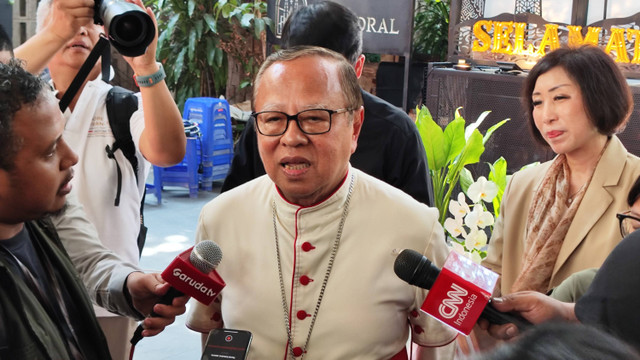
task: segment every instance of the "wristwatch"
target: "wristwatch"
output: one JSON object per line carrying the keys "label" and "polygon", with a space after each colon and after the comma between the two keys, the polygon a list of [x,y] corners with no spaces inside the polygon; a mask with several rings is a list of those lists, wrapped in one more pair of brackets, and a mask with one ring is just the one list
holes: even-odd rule
{"label": "wristwatch", "polygon": [[134,76],[136,83],[139,87],[150,87],[161,81],[165,79],[166,75],[161,62],[157,62],[159,69],[154,73],[149,75],[141,76]]}

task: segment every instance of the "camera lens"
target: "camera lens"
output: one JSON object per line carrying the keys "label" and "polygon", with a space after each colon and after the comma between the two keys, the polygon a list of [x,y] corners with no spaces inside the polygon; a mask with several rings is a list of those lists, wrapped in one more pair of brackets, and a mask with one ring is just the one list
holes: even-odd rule
{"label": "camera lens", "polygon": [[102,3],[100,12],[108,37],[115,49],[123,55],[133,57],[142,55],[155,36],[155,28],[152,19],[148,14],[135,4],[117,0]]}
{"label": "camera lens", "polygon": [[135,14],[124,14],[114,19],[114,21],[111,25],[111,36],[118,42],[124,45],[127,44],[135,44],[140,41],[144,34],[147,30],[144,22]]}
{"label": "camera lens", "polygon": [[139,20],[134,17],[128,17],[119,21],[115,26],[115,31],[124,42],[130,42],[134,41],[139,38],[143,28],[143,24]]}

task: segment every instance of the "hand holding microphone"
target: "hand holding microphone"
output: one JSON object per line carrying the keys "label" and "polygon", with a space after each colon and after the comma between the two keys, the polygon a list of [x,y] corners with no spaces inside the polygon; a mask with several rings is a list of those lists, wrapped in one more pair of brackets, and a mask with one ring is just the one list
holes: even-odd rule
{"label": "hand holding microphone", "polygon": [[[204,240],[193,247],[178,255],[170,265],[165,270],[161,275],[164,280],[171,285],[170,289],[161,298],[157,303],[167,305],[171,304],[176,297],[187,295],[207,305],[212,302],[226,284],[214,269],[216,268],[222,258],[222,252],[219,247],[215,242],[208,240]],[[139,325],[130,341],[134,346],[142,337],[143,326]],[[152,317],[160,317],[153,310],[150,315]]]}
{"label": "hand holding microphone", "polygon": [[432,264],[430,260],[414,250],[405,249],[397,257],[394,264],[394,271],[401,279],[412,285],[431,290],[421,309],[467,336],[480,316],[494,324],[501,324],[514,323],[521,331],[532,324],[517,314],[500,312],[494,308],[490,301],[490,295],[498,276],[489,270],[452,251],[445,263],[442,271]]}

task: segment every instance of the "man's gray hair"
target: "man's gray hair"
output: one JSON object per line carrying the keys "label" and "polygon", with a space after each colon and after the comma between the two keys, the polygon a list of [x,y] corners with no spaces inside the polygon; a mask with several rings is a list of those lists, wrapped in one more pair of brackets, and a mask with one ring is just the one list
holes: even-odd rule
{"label": "man's gray hair", "polygon": [[340,84],[346,102],[345,106],[352,109],[359,109],[363,104],[360,86],[354,68],[343,55],[325,48],[314,46],[296,46],[287,49],[283,49],[271,54],[264,62],[257,73],[254,84],[253,99],[255,100],[258,94],[258,90],[261,79],[267,69],[275,63],[291,61],[302,57],[313,56],[331,60],[337,64]]}

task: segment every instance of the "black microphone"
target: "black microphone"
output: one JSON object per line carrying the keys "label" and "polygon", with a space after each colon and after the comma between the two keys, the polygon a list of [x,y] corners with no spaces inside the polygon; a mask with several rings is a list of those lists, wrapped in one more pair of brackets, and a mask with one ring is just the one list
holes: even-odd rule
{"label": "black microphone", "polygon": [[[214,269],[218,266],[222,258],[222,251],[216,243],[210,240],[205,240],[177,256],[161,275],[163,279],[171,285],[169,289],[160,299],[157,304],[171,305],[174,298],[182,296],[186,294],[207,305],[211,303],[226,284],[223,281]],[[141,323],[136,330],[130,342],[133,346],[142,339],[142,334],[143,328]],[[153,311],[152,311],[149,317],[161,317]]]}
{"label": "black microphone", "polygon": [[[464,332],[462,328],[469,328],[476,322],[477,318],[473,319],[470,315],[468,319],[464,318],[474,311],[473,306],[481,303],[478,297],[472,298],[464,304],[464,296],[470,293],[474,296],[474,292],[477,287],[469,278],[470,273],[472,278],[484,280],[489,270],[454,252],[449,255],[455,257],[451,262],[448,257],[444,268],[455,275],[455,283],[451,282],[451,288],[440,288],[431,290],[433,286],[441,272],[429,259],[416,251],[409,249],[403,249],[394,262],[394,271],[399,278],[415,286],[430,290],[428,298],[436,299],[438,303],[438,314],[428,313],[446,323],[459,331]],[[528,320],[513,312],[508,313],[497,311],[489,300],[479,315],[491,323],[501,325],[509,323],[515,324],[521,331],[532,325]],[[468,320],[473,320],[470,325]]]}

